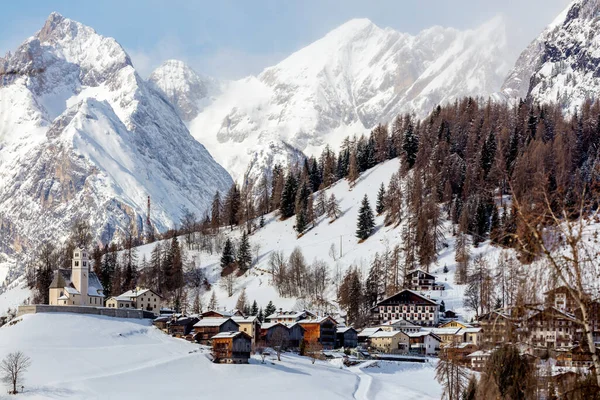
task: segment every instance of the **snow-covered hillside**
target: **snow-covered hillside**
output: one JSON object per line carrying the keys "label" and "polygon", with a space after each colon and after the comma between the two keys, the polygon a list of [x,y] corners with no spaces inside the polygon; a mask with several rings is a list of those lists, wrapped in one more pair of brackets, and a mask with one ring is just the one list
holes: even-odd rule
{"label": "snow-covered hillside", "polygon": [[[496,18],[474,30],[460,31],[451,28],[433,27],[414,36],[387,28],[380,28],[367,19],[352,20],[337,28],[321,39],[296,52],[275,66],[267,68],[259,75],[223,84],[222,93],[195,118],[189,124],[192,133],[236,179],[241,179],[250,167],[250,176],[256,177],[273,166],[274,161],[285,164],[295,157],[294,147],[309,155],[318,154],[327,143],[336,148],[345,136],[366,132],[380,122],[387,123],[400,113],[413,112],[419,117],[424,117],[438,104],[452,101],[467,95],[486,96],[498,90],[507,71],[505,27],[502,18]],[[167,86],[180,92],[176,97],[188,97],[189,85],[180,79],[180,69],[173,71],[177,78],[168,77],[162,66],[151,78],[158,86]],[[180,82],[176,90],[171,83]],[[187,114],[187,106],[180,113]]]}
{"label": "snow-covered hillside", "polygon": [[89,221],[96,236],[106,242],[122,230],[131,226],[139,233],[146,228],[145,223],[147,196],[152,200],[151,216],[154,227],[161,231],[173,226],[185,207],[199,214],[204,213],[215,191],[228,189],[232,182],[230,176],[191,135],[173,107],[159,92],[139,77],[125,51],[114,39],[101,36],[86,26],[53,12],[39,32],[28,39],[13,53],[0,60],[0,216],[4,251],[19,250],[43,238],[58,240],[64,235],[75,217],[82,217]]}
{"label": "snow-covered hillside", "polygon": [[[278,307],[286,309],[300,309],[308,305],[295,298],[280,297],[277,291],[271,284],[269,258],[272,252],[282,251],[287,258],[296,247],[301,249],[307,263],[312,263],[316,259],[324,261],[328,264],[329,286],[325,298],[336,304],[336,287],[334,281],[336,275],[343,276],[350,267],[357,267],[366,277],[375,253],[382,254],[385,250],[391,251],[396,244],[402,245],[401,233],[403,224],[395,228],[383,226],[383,217],[376,217],[376,232],[362,244],[355,236],[358,212],[362,198],[366,193],[373,208],[375,204],[377,191],[381,183],[387,184],[392,174],[398,171],[400,162],[397,158],[381,164],[362,174],[355,187],[351,190],[346,180],[341,181],[326,191],[328,197],[333,193],[340,202],[342,216],[332,223],[324,216],[319,219],[317,226],[307,232],[299,239],[293,228],[295,217],[280,222],[273,213],[267,216],[265,226],[250,236],[251,246],[258,245],[258,250],[253,248],[253,256],[259,255],[259,262],[244,275],[236,279],[233,296],[229,297],[226,288],[221,285],[220,253],[211,254],[192,250],[185,250],[188,259],[203,268],[208,279],[212,283],[220,308],[233,309],[242,290],[245,289],[248,301],[257,301],[258,305],[264,307],[270,300]],[[438,259],[431,269],[441,283],[445,284],[447,290],[426,293],[435,299],[443,300],[447,308],[457,311],[468,321],[474,313],[465,309],[463,304],[464,286],[454,284],[454,272],[456,267],[454,245],[450,223],[446,223],[445,240],[448,245],[440,254]],[[472,256],[483,253],[494,266],[500,250],[484,241],[479,247],[470,249]],[[150,260],[152,251],[157,244],[153,243],[138,247],[138,259]],[[240,231],[226,228],[222,232],[237,240],[240,236]],[[207,307],[212,292],[205,292],[202,301]],[[448,267],[449,272],[443,273],[444,266]],[[186,242],[182,236],[179,243]]]}
{"label": "snow-covered hillside", "polygon": [[598,16],[600,12],[600,0],[575,0],[523,51],[502,87],[503,94],[510,98],[530,96],[542,103],[557,103],[566,111],[572,113],[588,99],[597,99],[600,92],[600,23]]}
{"label": "snow-covered hillside", "polygon": [[216,399],[224,396],[257,399],[276,394],[291,400],[313,398],[344,399],[435,399],[440,397],[441,389],[434,379],[434,364],[427,364],[382,362],[379,366],[346,369],[320,360],[312,365],[310,359],[292,355],[283,355],[281,362],[270,360],[263,364],[256,358],[248,365],[212,364],[207,357],[208,353],[197,345],[170,337],[152,326],[146,321],[71,314],[39,314],[24,316],[16,325],[0,327],[0,358],[13,351],[21,351],[30,357],[32,362],[24,382],[26,393],[20,396],[30,399],[162,399],[166,397],[181,399]]}

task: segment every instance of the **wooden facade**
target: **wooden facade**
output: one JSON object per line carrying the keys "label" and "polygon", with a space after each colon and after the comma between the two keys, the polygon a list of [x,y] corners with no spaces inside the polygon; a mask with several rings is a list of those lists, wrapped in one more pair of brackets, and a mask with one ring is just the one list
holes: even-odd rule
{"label": "wooden facade", "polygon": [[358,332],[352,327],[347,327],[345,328],[341,328],[337,329],[336,336],[336,348],[356,348],[358,345]]}
{"label": "wooden facade", "polygon": [[336,343],[336,338],[337,322],[330,317],[325,317],[315,320],[302,320],[298,322],[304,329],[304,340],[307,342],[317,342],[321,344],[324,349],[333,349]]}
{"label": "wooden facade", "polygon": [[250,356],[252,345],[252,338],[244,332],[225,332],[215,335],[212,339],[212,348],[213,362],[218,363],[233,363],[237,364],[248,363]]}
{"label": "wooden facade", "polygon": [[168,333],[173,336],[179,337],[183,337],[191,333],[195,323],[197,323],[198,319],[194,317],[180,317],[180,318],[172,320],[168,322]]}
{"label": "wooden facade", "polygon": [[193,337],[195,341],[201,344],[210,344],[211,339],[216,335],[222,332],[237,332],[239,329],[239,325],[230,318],[206,318],[197,322],[193,327]]}

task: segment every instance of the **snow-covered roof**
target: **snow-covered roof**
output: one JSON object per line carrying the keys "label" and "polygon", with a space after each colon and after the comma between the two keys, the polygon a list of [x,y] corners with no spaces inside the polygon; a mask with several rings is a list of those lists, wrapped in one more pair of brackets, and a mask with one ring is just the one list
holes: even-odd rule
{"label": "snow-covered roof", "polygon": [[486,357],[491,355],[491,351],[485,350],[480,350],[476,351],[467,355],[467,357]]}
{"label": "snow-covered roof", "polygon": [[302,311],[278,311],[266,317],[266,319],[286,319],[293,318],[297,319],[300,318],[304,318],[307,316],[315,317],[316,315],[309,311],[305,310],[300,310]]}
{"label": "snow-covered roof", "polygon": [[242,316],[238,316],[234,315],[235,316],[229,317],[233,320],[238,323],[253,323],[258,321],[258,317],[256,316],[245,316],[247,317]]}
{"label": "snow-covered roof", "polygon": [[355,330],[356,331],[353,327],[344,327],[340,328],[337,328],[337,333],[344,333],[351,330]]}
{"label": "snow-covered roof", "polygon": [[430,328],[431,332],[437,335],[459,335],[463,333],[461,328]]}
{"label": "snow-covered roof", "polygon": [[151,291],[150,289],[140,289],[138,290],[134,289],[125,292],[120,295],[119,297],[123,297],[134,298],[140,296],[145,293]]}
{"label": "snow-covered roof", "polygon": [[329,319],[335,323],[337,326],[337,321],[335,321],[332,317],[328,316],[326,316],[322,317],[313,319],[305,319],[298,321],[298,323],[303,324],[320,324],[326,320]]}
{"label": "snow-covered roof", "polygon": [[390,338],[394,337],[398,335],[405,335],[407,334],[401,331],[378,331],[368,337],[373,338]]}
{"label": "snow-covered roof", "polygon": [[265,323],[261,324],[261,329],[269,329],[277,325],[280,325],[286,328],[289,328],[285,324],[277,322],[268,322],[270,323]]}
{"label": "snow-covered roof", "polygon": [[80,292],[76,289],[75,288],[70,286],[66,286],[64,289],[67,293],[72,294],[80,294]]}
{"label": "snow-covered roof", "polygon": [[230,320],[234,322],[235,323],[231,318],[205,318],[198,321],[195,325],[194,323],[194,327],[209,327],[220,326],[224,324],[226,322]]}
{"label": "snow-covered roof", "polygon": [[221,332],[213,336],[212,339],[225,338],[231,338],[235,337],[239,335],[243,335],[243,332],[237,331],[230,331],[228,332]]}
{"label": "snow-covered roof", "polygon": [[410,337],[414,337],[413,338],[425,336],[431,335],[431,332],[427,331],[420,331],[416,332],[409,332],[405,333]]}
{"label": "snow-covered roof", "polygon": [[365,328],[360,332],[359,332],[358,336],[369,337],[373,334],[379,331],[381,331],[381,328],[375,327],[368,327],[370,328]]}

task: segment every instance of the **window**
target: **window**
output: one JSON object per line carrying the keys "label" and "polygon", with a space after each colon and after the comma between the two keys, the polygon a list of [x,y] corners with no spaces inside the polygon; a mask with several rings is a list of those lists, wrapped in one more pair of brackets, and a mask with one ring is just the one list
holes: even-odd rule
{"label": "window", "polygon": [[74,261],[74,264],[76,267],[79,266],[79,261]]}
{"label": "window", "polygon": [[79,257],[79,253],[77,251],[75,254],[75,257]]}
{"label": "window", "polygon": [[123,306],[123,304],[118,305],[120,306],[121,309]]}
{"label": "window", "polygon": [[86,261],[83,261],[82,264],[84,266],[86,266]]}

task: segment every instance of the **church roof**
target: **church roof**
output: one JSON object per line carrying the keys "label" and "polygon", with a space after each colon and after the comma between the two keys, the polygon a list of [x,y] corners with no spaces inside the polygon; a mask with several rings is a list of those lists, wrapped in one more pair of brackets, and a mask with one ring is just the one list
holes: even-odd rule
{"label": "church roof", "polygon": [[[68,291],[75,289],[71,279],[71,269],[59,269],[55,271],[54,276],[49,288],[64,288]],[[104,297],[103,291],[103,287],[98,277],[95,273],[90,271],[88,277],[88,296],[93,296]]]}
{"label": "church roof", "polygon": [[55,270],[53,279],[50,285],[50,288],[63,288],[69,285],[70,283],[70,270],[62,269],[60,269],[56,271]]}

